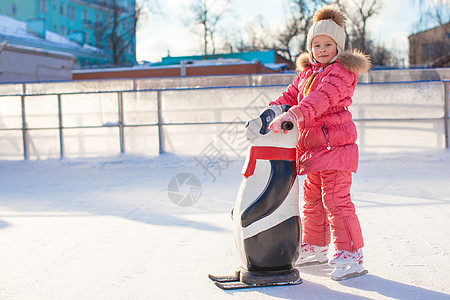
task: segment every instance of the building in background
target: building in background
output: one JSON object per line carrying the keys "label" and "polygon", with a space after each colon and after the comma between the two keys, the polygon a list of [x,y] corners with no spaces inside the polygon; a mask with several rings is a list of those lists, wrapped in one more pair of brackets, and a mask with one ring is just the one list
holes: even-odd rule
{"label": "building in background", "polygon": [[5,43],[12,47],[26,48],[30,50],[34,50],[38,52],[57,52],[61,54],[66,54],[74,58],[74,67],[80,68],[81,63],[88,61],[95,64],[106,64],[109,62],[107,53],[103,50],[97,48],[86,44],[82,45],[63,36],[46,30],[43,28],[35,28],[35,24],[26,23],[0,14],[0,43]]}
{"label": "building in background", "polygon": [[9,45],[5,42],[0,44],[0,83],[25,82],[60,81],[64,81],[71,80],[73,67],[76,60],[74,56],[70,54],[27,47],[13,45]]}
{"label": "building in background", "polygon": [[279,71],[295,70],[295,63],[287,59],[280,55],[274,50],[267,50],[265,51],[253,51],[219,54],[209,55],[179,56],[173,57],[169,55],[165,57],[163,57],[161,63],[158,65],[166,65],[181,64],[183,61],[191,64],[200,61],[217,60],[236,59],[249,62],[254,62],[258,61],[267,67],[274,69],[280,69]]}
{"label": "building in background", "polygon": [[199,76],[220,75],[264,74],[269,73],[277,73],[293,71],[295,65],[278,54],[273,50],[258,51],[211,55],[207,56],[201,55],[172,57],[172,56],[163,57],[161,63],[150,63],[128,68],[80,70],[73,70],[73,80],[100,79],[123,78],[169,77]]}
{"label": "building in background", "polygon": [[409,36],[409,62],[410,66],[427,67],[450,67],[450,22],[443,25]]}
{"label": "building in background", "polygon": [[46,32],[56,33],[81,46],[87,45],[104,51],[104,58],[75,55],[83,68],[95,66],[133,66],[136,62],[136,47],[135,32],[136,28],[135,5],[135,0],[30,0],[26,1],[20,0],[0,0],[0,15],[8,16],[27,23],[27,30],[45,39]]}

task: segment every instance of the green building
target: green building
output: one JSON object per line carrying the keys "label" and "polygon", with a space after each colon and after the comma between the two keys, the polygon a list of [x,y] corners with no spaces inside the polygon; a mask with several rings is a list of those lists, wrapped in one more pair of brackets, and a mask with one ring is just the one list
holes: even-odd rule
{"label": "green building", "polygon": [[82,68],[94,65],[110,65],[131,66],[136,63],[135,18],[135,0],[0,0],[0,15],[5,15],[27,23],[27,28],[35,34],[40,35],[45,39],[46,30],[59,34],[66,37],[80,45],[91,46],[104,50],[105,54],[103,58],[76,55]]}

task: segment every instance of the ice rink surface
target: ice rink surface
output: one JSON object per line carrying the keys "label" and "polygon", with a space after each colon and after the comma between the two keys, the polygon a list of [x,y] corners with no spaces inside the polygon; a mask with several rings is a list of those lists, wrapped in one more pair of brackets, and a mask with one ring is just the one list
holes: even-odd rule
{"label": "ice rink surface", "polygon": [[[0,161],[0,299],[450,299],[450,151],[385,154],[361,154],[359,171],[353,177],[352,195],[361,224],[366,245],[364,251],[368,275],[340,282],[329,279],[331,270],[328,266],[305,267],[300,270],[303,283],[297,286],[274,287],[224,292],[214,286],[206,274],[229,274],[239,265],[230,213],[239,188],[243,159],[227,162],[219,168],[206,169],[200,166],[197,158],[167,154],[155,157],[118,156],[98,159],[74,159],[31,161]],[[192,206],[176,206],[177,196],[192,195]],[[186,174],[199,180],[200,184],[174,184]]]}

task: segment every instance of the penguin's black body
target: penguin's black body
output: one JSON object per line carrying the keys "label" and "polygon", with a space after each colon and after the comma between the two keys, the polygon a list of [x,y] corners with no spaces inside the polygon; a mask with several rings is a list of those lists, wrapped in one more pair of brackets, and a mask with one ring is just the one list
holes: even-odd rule
{"label": "penguin's black body", "polygon": [[[295,261],[298,249],[300,233],[300,217],[293,214],[293,216],[280,223],[244,240],[244,251],[246,256],[247,266],[247,270],[254,271],[279,270],[292,268],[293,260]],[[244,228],[264,218],[268,217],[276,211],[284,201],[291,190],[296,179],[296,167],[295,162],[290,161],[270,160],[271,172],[270,179],[261,195],[241,214],[241,224]]]}

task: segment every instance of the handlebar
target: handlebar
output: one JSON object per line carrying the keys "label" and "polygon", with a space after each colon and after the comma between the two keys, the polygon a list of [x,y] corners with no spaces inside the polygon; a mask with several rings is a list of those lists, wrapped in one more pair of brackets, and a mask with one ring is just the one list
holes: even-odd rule
{"label": "handlebar", "polygon": [[292,130],[294,128],[294,124],[293,123],[289,121],[286,121],[281,124],[281,129],[286,130]]}

